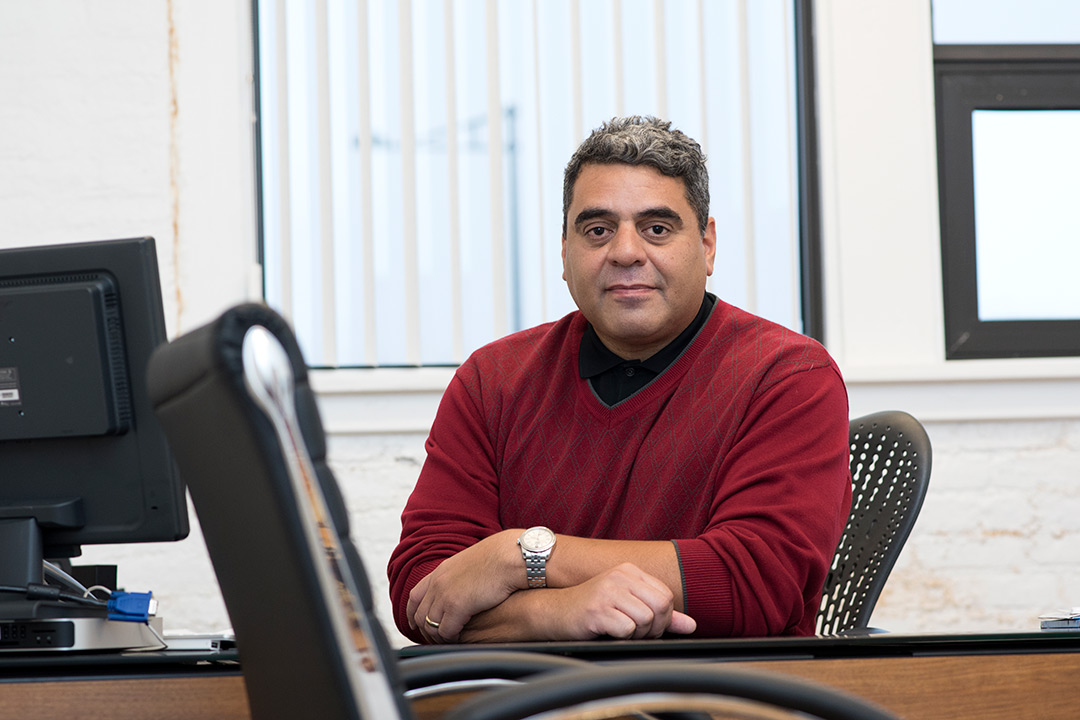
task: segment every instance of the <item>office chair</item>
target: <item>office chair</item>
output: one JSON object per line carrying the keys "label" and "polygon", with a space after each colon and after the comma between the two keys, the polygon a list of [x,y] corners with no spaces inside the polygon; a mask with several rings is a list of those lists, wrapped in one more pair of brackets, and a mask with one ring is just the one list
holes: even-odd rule
{"label": "office chair", "polygon": [[[398,662],[375,615],[365,571],[350,537],[347,512],[336,482],[325,461],[325,438],[301,353],[287,322],[265,306],[249,304],[232,308],[215,321],[157,349],[151,359],[148,375],[151,398],[190,492],[236,636],[252,718],[317,717],[323,720],[407,720],[414,717]],[[457,720],[528,717],[539,712],[628,695],[639,705],[653,703],[654,695],[643,698],[640,693],[667,693],[695,712],[706,703],[751,702],[815,713],[822,718],[888,718],[892,716],[859,699],[794,679],[699,664],[692,666],[643,663],[604,667],[532,653],[490,655],[484,651],[464,650],[448,652],[412,674],[413,686],[501,673],[490,666],[520,664],[511,674],[526,680],[509,687],[486,690],[451,710]],[[435,672],[441,663],[449,674]]]}
{"label": "office chair", "polygon": [[849,434],[851,452],[850,463],[853,491],[851,512],[824,584],[822,600],[817,619],[817,634],[826,635],[873,631],[867,625],[878,598],[921,509],[927,490],[931,468],[931,443],[923,426],[910,414],[900,411],[886,411],[850,420]]}

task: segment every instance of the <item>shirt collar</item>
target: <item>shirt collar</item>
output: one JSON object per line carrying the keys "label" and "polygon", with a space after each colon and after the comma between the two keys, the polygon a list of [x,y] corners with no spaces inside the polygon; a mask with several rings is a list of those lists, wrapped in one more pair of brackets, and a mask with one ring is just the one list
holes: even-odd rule
{"label": "shirt collar", "polygon": [[606,347],[596,333],[591,323],[587,323],[579,348],[579,373],[582,378],[588,379],[620,366],[640,366],[657,374],[668,368],[685,349],[704,325],[716,301],[716,296],[706,292],[696,318],[679,335],[663,348],[645,360],[625,360]]}

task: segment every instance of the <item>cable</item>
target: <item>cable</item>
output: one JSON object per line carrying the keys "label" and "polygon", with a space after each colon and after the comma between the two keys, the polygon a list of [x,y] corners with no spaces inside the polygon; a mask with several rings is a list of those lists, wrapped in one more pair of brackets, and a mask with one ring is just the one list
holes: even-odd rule
{"label": "cable", "polygon": [[88,588],[84,588],[83,597],[97,597],[92,594],[96,591],[100,591],[103,592],[107,595],[111,595],[113,591],[111,589],[101,585],[95,585]]}
{"label": "cable", "polygon": [[0,585],[0,592],[15,593],[25,595],[27,600],[41,600],[72,603],[92,607],[102,608],[107,606],[106,602],[93,597],[86,597],[61,588],[42,584],[34,583],[24,587]]}
{"label": "cable", "polygon": [[165,639],[154,627],[152,623],[147,622],[146,626],[149,630],[155,637],[164,649],[168,649],[168,643]]}
{"label": "cable", "polygon": [[74,590],[85,594],[87,588],[70,574],[65,571],[59,566],[47,560],[43,560],[43,569],[46,580],[51,579],[59,581],[59,584],[67,585]]}
{"label": "cable", "polygon": [[[107,609],[108,620],[115,620],[148,623],[150,617],[156,614],[157,602],[150,592],[141,593],[137,592],[113,591],[101,586],[85,589],[82,595],[65,589],[45,584],[31,583],[24,587],[0,585],[0,592],[23,594],[27,600],[41,600],[55,602],[69,602],[85,606]],[[109,594],[108,600],[101,600],[91,595],[92,590],[103,590]]]}

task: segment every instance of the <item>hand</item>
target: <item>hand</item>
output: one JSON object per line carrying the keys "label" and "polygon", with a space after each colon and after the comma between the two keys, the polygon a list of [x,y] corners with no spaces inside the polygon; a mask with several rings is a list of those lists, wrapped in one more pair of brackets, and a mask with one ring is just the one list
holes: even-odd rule
{"label": "hand", "polygon": [[606,636],[623,639],[660,637],[664,632],[691,634],[696,628],[696,622],[690,617],[673,609],[674,597],[670,588],[658,579],[630,563],[624,563],[603,572],[583,583],[567,588],[547,588],[517,592],[497,608],[476,615],[460,635],[460,642],[555,640],[585,640]]}
{"label": "hand", "polygon": [[[445,560],[434,570],[416,584],[410,594],[406,611],[411,626],[422,634],[429,643],[456,642],[462,629],[474,615],[498,606],[525,583],[524,565],[515,541],[521,530],[506,530],[491,536]],[[429,618],[438,624],[437,628],[426,622]]]}
{"label": "hand", "polygon": [[624,563],[579,585],[563,590],[565,597],[561,599],[563,630],[569,634],[568,639],[587,639],[603,636],[626,639],[656,638],[667,632],[683,634],[693,633],[697,622],[687,615],[674,610],[674,597],[669,587],[658,579],[630,563]]}

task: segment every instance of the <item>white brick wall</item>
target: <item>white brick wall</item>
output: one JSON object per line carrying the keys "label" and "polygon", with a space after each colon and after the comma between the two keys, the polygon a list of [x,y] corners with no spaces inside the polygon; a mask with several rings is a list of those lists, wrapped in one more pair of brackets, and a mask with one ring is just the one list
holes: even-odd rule
{"label": "white brick wall", "polygon": [[934,451],[930,489],[918,522],[880,600],[872,622],[879,627],[900,631],[1037,629],[1039,614],[1080,604],[1080,421],[928,423]]}
{"label": "white brick wall", "polygon": [[378,613],[393,641],[402,644],[408,642],[396,632],[389,604],[389,589],[386,570],[390,555],[396,545],[400,532],[400,514],[411,491],[424,458],[423,435],[397,435],[385,437],[352,437],[334,438],[330,447],[333,468],[343,486],[351,513],[354,536],[360,544],[360,552],[372,584]]}

